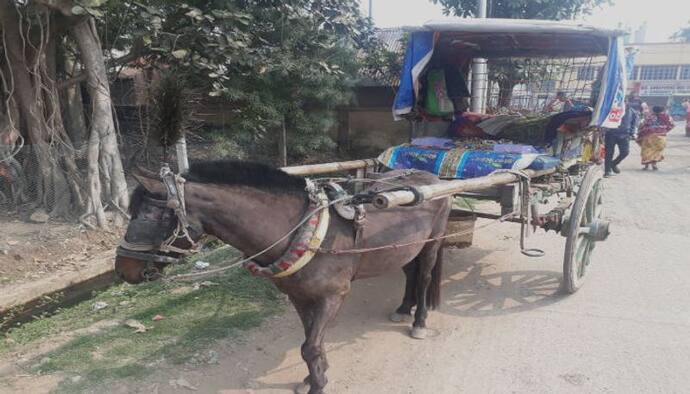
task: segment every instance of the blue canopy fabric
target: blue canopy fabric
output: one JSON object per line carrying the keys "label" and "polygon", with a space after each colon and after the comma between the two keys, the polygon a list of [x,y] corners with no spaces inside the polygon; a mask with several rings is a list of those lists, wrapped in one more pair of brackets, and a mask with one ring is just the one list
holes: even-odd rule
{"label": "blue canopy fabric", "polygon": [[420,87],[420,75],[431,59],[434,49],[435,33],[430,31],[418,31],[410,34],[409,41],[402,69],[402,73],[400,79],[400,85],[394,101],[393,114],[395,120],[400,120],[402,116],[411,113],[415,105],[415,97],[417,97]]}
{"label": "blue canopy fabric", "polygon": [[624,47],[622,37],[610,38],[610,44],[607,62],[604,69],[598,101],[592,117],[591,126],[610,128],[618,128],[625,113],[625,96],[627,87],[626,58],[624,54]]}

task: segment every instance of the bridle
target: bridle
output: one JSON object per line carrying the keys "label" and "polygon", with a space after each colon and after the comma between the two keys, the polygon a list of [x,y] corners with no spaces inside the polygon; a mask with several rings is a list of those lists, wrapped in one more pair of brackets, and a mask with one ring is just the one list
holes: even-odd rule
{"label": "bridle", "polygon": [[[160,208],[171,209],[174,213],[176,221],[175,227],[171,235],[166,238],[159,244],[147,243],[148,244],[136,243],[127,241],[126,236],[122,239],[117,250],[118,255],[145,261],[150,263],[154,262],[170,264],[177,263],[184,257],[198,252],[205,242],[207,237],[202,230],[192,227],[189,223],[187,214],[184,190],[185,179],[171,170],[167,163],[162,165],[159,175],[166,190],[166,199],[162,200],[149,197],[145,197],[148,203]],[[184,249],[172,245],[180,239],[186,240],[191,246]],[[196,242],[191,233],[200,234]],[[163,218],[158,219],[154,222],[163,223]],[[177,254],[178,257],[164,254]]]}

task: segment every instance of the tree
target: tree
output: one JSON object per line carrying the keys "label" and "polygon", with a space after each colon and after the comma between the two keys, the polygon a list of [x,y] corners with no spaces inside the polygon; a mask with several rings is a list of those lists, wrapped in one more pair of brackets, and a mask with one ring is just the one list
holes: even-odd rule
{"label": "tree", "polygon": [[[263,1],[230,0],[226,1],[190,1],[185,4],[158,1],[130,2],[109,2],[105,12],[109,30],[103,32],[102,36],[112,37],[109,45],[118,50],[140,54],[142,68],[174,69],[176,75],[183,75],[201,93],[222,99],[232,113],[232,134],[219,136],[223,141],[232,138],[248,141],[255,146],[274,145],[285,128],[290,135],[289,153],[294,157],[304,157],[312,152],[331,148],[334,144],[327,132],[335,120],[333,108],[348,103],[361,65],[381,56],[382,45],[375,39],[371,21],[360,16],[358,1],[313,0]],[[123,36],[117,32],[121,23],[126,23],[128,34]]]}
{"label": "tree", "polygon": [[[117,222],[121,222],[128,204],[127,190],[118,145],[109,85],[123,67],[141,67],[147,74],[162,73],[178,76],[199,95],[222,98],[233,111],[233,134],[273,143],[272,135],[284,127],[295,142],[290,144],[292,155],[301,156],[333,144],[326,132],[334,120],[333,108],[348,103],[360,63],[377,47],[371,22],[360,15],[357,0],[299,0],[277,1],[249,0],[191,0],[184,3],[161,0],[0,0],[0,30],[2,34],[0,78],[0,98],[3,115],[0,119],[0,137],[21,135],[31,148],[31,156],[24,158],[28,172],[24,175],[34,183],[32,199],[54,216],[95,218],[95,226],[107,227],[105,209],[112,207]],[[86,83],[87,96],[83,98],[79,83]]]}
{"label": "tree", "polygon": [[[100,43],[95,30],[93,17],[77,3],[67,0],[40,0],[30,1],[0,0],[0,28],[3,38],[2,97],[5,101],[9,120],[7,128],[24,135],[33,156],[25,158],[29,164],[27,177],[34,183],[36,205],[43,207],[53,216],[66,217],[78,212],[95,217],[97,225],[103,228],[107,227],[103,205],[104,201],[116,208],[115,224],[121,223],[128,204],[128,195],[117,144],[108,84]],[[82,135],[88,135],[88,184],[86,188],[77,165],[77,152],[81,147],[75,146],[65,127],[58,77],[62,75],[66,47],[71,47],[77,55],[70,60],[79,62],[85,73],[91,98],[91,132],[80,131]],[[93,0],[84,2],[96,7],[100,2]]]}
{"label": "tree", "polygon": [[[488,0],[488,17],[495,18],[520,19],[540,19],[555,20],[574,19],[580,16],[591,13],[593,9],[601,5],[610,3],[610,0],[519,0],[515,1],[501,0]],[[476,17],[478,9],[478,1],[474,0],[430,0],[436,4],[442,4],[445,15],[454,15],[464,17]]]}
{"label": "tree", "polygon": [[681,29],[675,33],[670,37],[672,40],[684,42],[690,42],[690,23],[689,25]]}
{"label": "tree", "polygon": [[[501,0],[489,0],[487,16],[491,18],[524,19],[537,19],[556,20],[573,19],[589,13],[595,8],[611,2],[607,0],[519,0],[515,1]],[[553,73],[553,65],[539,64],[534,62],[528,63],[522,59],[498,59],[489,64],[489,80],[499,84],[499,106],[508,106],[512,98],[513,89],[519,81],[530,80],[534,73],[541,70],[544,75]],[[464,17],[473,17],[477,15],[478,9],[478,0],[430,0],[436,4],[441,4],[446,15],[454,15]]]}

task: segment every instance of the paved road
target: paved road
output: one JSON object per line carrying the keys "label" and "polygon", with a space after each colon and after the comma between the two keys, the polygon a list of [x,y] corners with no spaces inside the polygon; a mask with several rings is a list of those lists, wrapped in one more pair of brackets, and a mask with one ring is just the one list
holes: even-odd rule
{"label": "paved road", "polygon": [[[669,138],[667,157],[659,172],[641,172],[637,146],[622,167],[624,173],[606,181],[606,215],[612,220],[612,236],[597,248],[587,281],[579,293],[566,297],[557,292],[561,275],[563,239],[553,234],[530,237],[531,245],[546,249],[547,257],[532,260],[519,254],[517,247],[517,226],[506,224],[478,232],[473,248],[446,251],[445,299],[440,311],[432,313],[429,322],[436,335],[422,342],[408,338],[406,325],[388,323],[385,316],[396,307],[401,291],[402,275],[358,282],[338,321],[327,336],[330,366],[328,393],[634,393],[690,393],[690,169],[690,142],[679,127]],[[303,331],[293,312],[272,320],[251,336],[245,345],[220,345],[221,365],[181,373],[204,393],[287,393],[307,372],[298,354]],[[160,392],[171,390],[167,380],[181,376],[179,369],[160,377]]]}

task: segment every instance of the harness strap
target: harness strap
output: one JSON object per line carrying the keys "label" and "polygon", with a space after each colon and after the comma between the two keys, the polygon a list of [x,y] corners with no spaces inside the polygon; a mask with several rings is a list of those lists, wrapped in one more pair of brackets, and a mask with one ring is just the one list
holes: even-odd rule
{"label": "harness strap", "polygon": [[[174,252],[186,255],[195,253],[199,250],[201,242],[197,242],[193,240],[189,233],[190,226],[188,220],[186,209],[186,203],[184,193],[184,185],[186,181],[183,177],[174,173],[166,163],[162,167],[160,171],[160,176],[167,190],[167,207],[173,209],[178,220],[177,227],[172,235],[161,244],[159,250],[166,252]],[[172,245],[176,240],[184,237],[191,245],[191,248],[187,250],[178,248]]]}
{"label": "harness strap", "polygon": [[[310,196],[310,200],[318,202],[314,205],[318,208],[312,211],[304,218],[307,220],[302,227],[299,233],[283,255],[270,265],[266,266],[262,266],[254,261],[248,261],[244,263],[244,267],[254,275],[271,278],[284,278],[293,274],[300,270],[310,262],[316,254],[327,233],[329,225],[330,215],[328,207],[332,205],[323,189],[319,190],[307,187]],[[320,208],[320,212],[316,211]]]}

